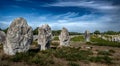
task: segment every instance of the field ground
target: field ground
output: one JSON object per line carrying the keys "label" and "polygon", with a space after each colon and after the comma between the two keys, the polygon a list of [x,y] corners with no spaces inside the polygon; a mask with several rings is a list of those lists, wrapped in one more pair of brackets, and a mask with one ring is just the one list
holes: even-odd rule
{"label": "field ground", "polygon": [[[59,47],[59,42],[57,38],[55,39],[57,40],[53,40],[51,44],[51,48],[44,51],[40,51],[38,48],[37,42],[35,40],[31,46],[30,50],[28,52],[24,53],[18,53],[14,56],[8,56],[4,54],[3,55],[2,44],[0,47],[0,66],[120,66],[120,47],[117,47],[119,43],[118,42],[116,46],[110,45],[112,44],[108,45],[110,44],[103,46],[105,45],[98,45],[94,44],[94,42],[96,43],[95,41],[97,41],[96,39],[93,43],[88,43],[84,42],[83,38],[78,37],[76,38],[74,38],[71,40],[70,45],[69,47]],[[78,40],[77,38],[82,39],[81,40],[81,41]],[[101,44],[100,41],[99,43]]]}

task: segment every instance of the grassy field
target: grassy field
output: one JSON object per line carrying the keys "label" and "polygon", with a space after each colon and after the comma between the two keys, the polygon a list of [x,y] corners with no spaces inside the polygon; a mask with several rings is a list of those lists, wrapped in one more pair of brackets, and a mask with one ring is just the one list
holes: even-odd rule
{"label": "grassy field", "polygon": [[[50,49],[45,51],[37,52],[31,51],[24,53],[18,53],[14,56],[10,56],[12,57],[6,55],[2,55],[0,58],[1,58],[0,65],[1,66],[11,66],[12,63],[20,63],[18,62],[25,63],[27,65],[31,65],[46,66],[51,66],[56,65],[56,60],[55,62],[54,58],[57,58],[64,59],[66,62],[67,60],[68,66],[75,66],[73,65],[78,66],[80,65],[78,63],[74,63],[74,62],[83,61],[88,63],[89,62],[97,62],[110,64],[112,63],[112,59],[108,56],[110,55],[97,56],[95,57],[90,55],[94,55],[93,54],[91,51],[87,50],[79,50],[79,48],[73,48],[63,47],[65,48],[55,49],[57,50]],[[60,65],[58,66],[63,66],[61,65]],[[7,65],[6,63],[7,61]]]}
{"label": "grassy field", "polygon": [[[120,59],[119,55],[120,51],[119,52],[120,48],[117,47],[120,47],[120,44],[116,42],[111,42],[103,40],[99,38],[95,38],[91,37],[91,42],[90,42],[86,44],[86,42],[84,42],[84,40],[83,36],[77,36],[72,38],[71,39],[72,43],[70,47],[59,47],[59,42],[52,42],[51,44],[51,48],[44,51],[40,51],[38,48],[38,46],[37,41],[33,41],[33,45],[32,43],[30,50],[28,52],[22,53],[17,53],[16,55],[12,56],[10,56],[3,54],[3,47],[4,46],[0,45],[0,66],[119,66]],[[53,41],[58,41],[58,37],[55,37]],[[92,48],[93,49],[88,49],[85,47],[89,47],[90,45]]]}
{"label": "grassy field", "polygon": [[87,43],[90,44],[102,46],[107,46],[116,47],[120,47],[120,42],[113,42],[101,39],[102,38],[95,38],[91,37],[91,42],[93,43]]}

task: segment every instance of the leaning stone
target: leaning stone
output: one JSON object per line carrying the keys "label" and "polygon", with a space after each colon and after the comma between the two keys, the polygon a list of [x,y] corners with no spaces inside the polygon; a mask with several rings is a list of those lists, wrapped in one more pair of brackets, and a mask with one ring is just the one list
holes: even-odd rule
{"label": "leaning stone", "polygon": [[31,27],[29,26],[28,25],[25,19],[21,17],[20,18],[16,18],[11,24],[7,32],[6,41],[7,42],[3,45],[4,47],[4,53],[8,55],[15,55],[15,54],[20,52],[24,52],[28,51],[31,43],[32,43],[33,37],[33,32],[31,31],[33,31]]}
{"label": "leaning stone", "polygon": [[50,48],[50,44],[52,39],[52,32],[50,27],[48,26],[50,25],[44,24],[46,25],[42,25],[42,26],[38,28],[38,43],[40,46],[40,50],[44,50]]}
{"label": "leaning stone", "polygon": [[60,35],[59,34],[60,46],[71,46],[69,45],[70,43],[70,38],[69,33],[67,29],[63,27]]}
{"label": "leaning stone", "polygon": [[6,39],[6,35],[5,32],[1,31],[0,32],[0,44],[4,44]]}

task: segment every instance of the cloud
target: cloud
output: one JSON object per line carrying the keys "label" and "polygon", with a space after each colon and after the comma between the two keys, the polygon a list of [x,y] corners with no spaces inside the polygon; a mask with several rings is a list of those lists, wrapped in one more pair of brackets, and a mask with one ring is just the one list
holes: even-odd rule
{"label": "cloud", "polygon": [[6,24],[9,22],[0,22],[0,28],[5,29],[10,25]]}
{"label": "cloud", "polygon": [[[113,15],[114,16],[110,15],[112,16],[106,15],[91,14],[87,14],[80,16],[74,16],[78,13],[72,12],[67,12],[67,13],[56,15],[51,15],[53,14],[49,15],[44,16],[46,15],[42,16],[39,17],[41,18],[37,18],[31,22],[27,21],[31,24],[30,25],[34,27],[34,26],[38,26],[37,27],[42,25],[43,24],[49,24],[52,28],[54,30],[59,30],[63,27],[69,28],[68,29],[69,31],[82,32],[84,32],[86,30],[90,30],[92,32],[96,30],[105,31],[109,30],[120,31],[117,29],[120,29],[119,26],[120,22],[116,22],[118,21],[112,17],[116,17]],[[74,15],[71,14],[75,13],[74,14]],[[67,16],[67,20],[66,18]]]}
{"label": "cloud", "polygon": [[43,6],[50,7],[80,7],[89,8],[96,9],[102,11],[104,11],[108,10],[106,11],[112,10],[116,10],[120,9],[120,6],[114,5],[113,6],[111,2],[104,2],[94,1],[90,1],[80,0],[82,1],[78,0],[80,1],[76,1],[70,0],[72,1],[59,1],[51,4],[47,4]]}
{"label": "cloud", "polygon": [[[29,5],[25,7],[21,6],[16,4],[15,6],[13,5],[14,8],[16,8],[20,9],[19,6],[22,7],[21,11],[14,14],[8,11],[8,12],[12,14],[12,16],[8,14],[5,16],[0,17],[0,27],[3,28],[8,27],[8,26],[12,21],[15,18],[20,16],[17,14],[20,14],[21,18],[22,16],[27,20],[28,24],[34,28],[41,26],[43,24],[49,24],[52,28],[54,30],[60,29],[59,30],[63,27],[69,28],[68,29],[69,31],[82,32],[84,32],[86,30],[90,30],[92,33],[95,30],[105,31],[110,30],[119,31],[120,29],[120,13],[120,9],[119,5],[114,4],[114,6],[112,2],[110,2],[102,0],[102,2],[100,2],[97,0],[88,1],[86,0],[74,0],[76,1],[70,0],[57,0],[57,1],[50,3],[46,4],[42,5],[45,6],[40,8],[39,9],[39,4],[36,4],[36,0],[35,3],[32,8],[31,5],[29,9],[28,8]],[[17,2],[26,1],[33,1],[31,0],[16,0]],[[82,8],[86,8],[84,9],[89,10],[89,12],[84,10],[80,11]],[[38,7],[34,9],[37,9],[33,11],[34,10],[30,9],[35,7],[38,6]],[[58,13],[54,13],[54,11],[59,11]],[[54,9],[59,9],[57,10],[52,10]],[[85,11],[85,13],[81,12],[84,11]],[[30,3],[33,4],[33,2]],[[61,11],[64,10],[66,11]],[[30,4],[29,2],[28,4]],[[74,10],[76,9],[76,11]],[[26,2],[25,3],[26,5]],[[74,8],[75,6],[75,9]]]}

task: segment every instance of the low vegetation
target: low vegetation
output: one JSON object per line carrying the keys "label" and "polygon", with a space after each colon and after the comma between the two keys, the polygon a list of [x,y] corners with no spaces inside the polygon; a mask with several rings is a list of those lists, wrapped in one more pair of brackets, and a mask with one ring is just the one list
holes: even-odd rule
{"label": "low vegetation", "polygon": [[[0,58],[1,59],[0,62],[0,66],[5,66],[3,65],[7,66],[11,64],[12,63],[20,63],[18,62],[24,63],[28,65],[32,65],[45,66],[51,66],[55,65],[55,64],[56,60],[55,62],[54,58],[62,59],[66,60],[68,64],[66,65],[71,66],[79,66],[79,64],[75,62],[81,61],[88,62],[94,62],[105,63],[109,64],[112,63],[112,58],[108,57],[110,56],[110,54],[102,52],[99,52],[97,56],[93,56],[93,52],[90,50],[82,50],[78,47],[79,48],[64,47],[63,48],[51,49],[53,48],[43,51],[39,51],[39,49],[32,49],[27,52],[23,53],[17,53],[17,54],[13,56],[1,55]],[[7,63],[9,64],[4,64]]]}
{"label": "low vegetation", "polygon": [[84,41],[84,37],[82,36],[76,36],[72,38],[71,37],[71,41],[75,41],[73,42],[78,41]]}
{"label": "low vegetation", "polygon": [[102,38],[95,38],[91,37],[91,42],[93,43],[87,43],[90,44],[102,46],[107,46],[116,47],[120,47],[120,42],[113,42],[101,39]]}
{"label": "low vegetation", "polygon": [[55,36],[53,40],[59,40],[58,36]]}

